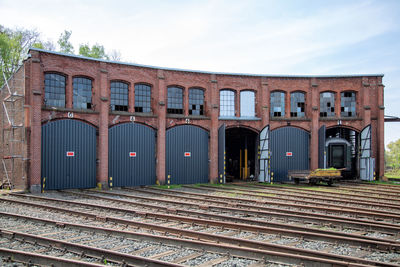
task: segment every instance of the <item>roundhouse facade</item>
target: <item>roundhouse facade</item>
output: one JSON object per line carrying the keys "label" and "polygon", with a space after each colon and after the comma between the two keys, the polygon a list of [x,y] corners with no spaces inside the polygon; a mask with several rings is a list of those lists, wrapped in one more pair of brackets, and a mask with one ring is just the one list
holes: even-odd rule
{"label": "roundhouse facade", "polygon": [[[313,169],[332,166],[346,169],[352,177],[367,179],[384,176],[384,112],[382,75],[308,76],[284,76],[217,73],[170,69],[92,59],[35,49],[30,49],[30,56],[10,81],[18,77],[24,81],[12,89],[23,93],[22,106],[14,112],[21,122],[24,140],[20,149],[21,159],[21,175],[14,178],[14,185],[37,191],[52,189],[93,187],[100,184],[105,187],[174,183],[225,182],[232,178],[255,179],[262,181],[285,181],[288,169]],[[10,151],[6,117],[3,110],[2,132],[4,141],[2,151],[4,159]],[[0,97],[5,98],[7,93],[4,87]],[[11,169],[10,163],[6,162],[6,168]]]}

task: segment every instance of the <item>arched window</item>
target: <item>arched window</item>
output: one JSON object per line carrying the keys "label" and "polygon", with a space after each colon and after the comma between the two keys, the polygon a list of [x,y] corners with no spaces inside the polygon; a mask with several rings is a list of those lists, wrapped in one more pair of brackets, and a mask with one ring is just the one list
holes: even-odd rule
{"label": "arched window", "polygon": [[341,117],[355,117],[356,115],[356,93],[354,92],[341,92]]}
{"label": "arched window", "polygon": [[65,96],[66,80],[65,76],[53,73],[49,73],[45,74],[45,96],[44,101],[46,106],[66,107],[65,106]]}
{"label": "arched window", "polygon": [[230,117],[235,116],[235,95],[233,91],[229,90],[221,90],[220,93],[220,116],[223,117]]}
{"label": "arched window", "polygon": [[79,109],[91,109],[92,107],[92,80],[82,77],[77,77],[73,78],[73,107]]}
{"label": "arched window", "polygon": [[334,117],[335,115],[335,94],[331,92],[324,92],[320,94],[320,117]]}
{"label": "arched window", "polygon": [[128,99],[129,93],[128,84],[121,82],[120,82],[115,81],[110,83],[110,87],[111,95],[110,99],[111,109],[113,111],[128,111],[129,100]]}
{"label": "arched window", "polygon": [[241,91],[240,94],[240,116],[243,117],[255,117],[255,94],[253,91],[249,91],[247,90],[245,91]]}
{"label": "arched window", "polygon": [[291,93],[290,97],[291,97],[290,116],[293,117],[304,117],[305,115],[305,94],[301,92],[293,92],[295,93]]}
{"label": "arched window", "polygon": [[168,89],[167,104],[167,113],[172,114],[183,114],[183,89],[178,87],[171,86],[171,87],[166,88]]}
{"label": "arched window", "polygon": [[285,93],[283,92],[272,92],[270,95],[270,107],[271,105],[270,113],[271,117],[284,117],[285,115]]}
{"label": "arched window", "polygon": [[135,112],[151,113],[151,86],[144,84],[136,84],[135,87]]}
{"label": "arched window", "polygon": [[198,88],[192,88],[190,89],[189,90],[189,115],[204,115],[204,92],[202,89]]}

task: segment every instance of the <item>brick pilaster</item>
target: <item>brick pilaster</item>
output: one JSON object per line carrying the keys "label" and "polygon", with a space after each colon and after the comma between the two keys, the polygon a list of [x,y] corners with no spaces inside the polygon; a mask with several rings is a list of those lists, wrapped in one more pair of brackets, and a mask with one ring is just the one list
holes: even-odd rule
{"label": "brick pilaster", "polygon": [[209,151],[210,163],[209,178],[211,183],[215,183],[218,182],[218,119],[219,105],[218,101],[219,99],[218,95],[219,95],[217,83],[216,76],[215,74],[211,74],[210,79],[210,89],[211,99],[209,107],[209,110],[211,118],[210,142],[210,153]]}
{"label": "brick pilaster", "polygon": [[32,101],[31,103],[32,107],[31,118],[31,139],[30,146],[31,144],[30,153],[30,179],[29,183],[31,192],[36,193],[41,192],[41,117],[42,95],[42,87],[41,76],[42,70],[41,72],[39,53],[32,53],[31,78],[31,97]]}
{"label": "brick pilaster", "polygon": [[100,80],[99,83],[95,83],[100,87],[98,91],[100,92],[100,107],[99,130],[99,165],[99,169],[98,182],[104,187],[108,187],[108,134],[109,98],[110,96],[108,88],[108,78],[107,63],[100,63],[99,76]]}
{"label": "brick pilaster", "polygon": [[370,88],[368,80],[368,78],[364,77],[362,79],[362,89],[361,89],[363,92],[363,103],[362,107],[364,111],[364,127],[370,124],[371,124],[371,115]]}
{"label": "brick pilaster", "polygon": [[381,82],[381,84],[379,84],[377,88],[378,92],[378,116],[377,139],[378,159],[377,158],[378,162],[376,165],[378,166],[378,171],[377,173],[380,179],[384,174],[385,167],[384,162],[384,149],[385,151],[384,142],[384,86]]}
{"label": "brick pilaster", "polygon": [[156,105],[156,109],[155,111],[158,118],[157,143],[157,161],[156,168],[157,179],[160,184],[165,184],[166,178],[166,167],[165,163],[166,157],[166,114],[166,91],[164,73],[162,70],[158,70],[157,74],[158,78],[158,97]]}
{"label": "brick pilaster", "polygon": [[315,78],[312,78],[311,81],[310,89],[311,95],[311,136],[310,153],[311,159],[310,166],[311,170],[313,170],[318,168],[318,155],[319,157],[318,148],[318,141],[319,135],[318,137],[319,123],[319,93],[318,86],[317,82]]}

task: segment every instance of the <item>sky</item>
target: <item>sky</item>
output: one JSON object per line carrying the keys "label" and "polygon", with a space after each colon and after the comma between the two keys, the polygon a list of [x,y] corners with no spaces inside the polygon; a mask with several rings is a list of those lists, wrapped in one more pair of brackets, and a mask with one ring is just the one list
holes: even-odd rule
{"label": "sky", "polygon": [[[296,75],[380,74],[384,74],[383,82],[385,86],[385,115],[400,116],[400,0],[333,0],[263,0],[185,0],[131,0],[34,0],[0,0],[0,24],[9,28],[20,28],[35,29],[41,33],[41,38],[56,43],[61,33],[65,30],[72,31],[71,41],[77,53],[80,44],[102,44],[108,53],[114,50],[121,52],[121,61],[155,66],[219,72]],[[385,144],[400,138],[400,122],[385,123]]]}

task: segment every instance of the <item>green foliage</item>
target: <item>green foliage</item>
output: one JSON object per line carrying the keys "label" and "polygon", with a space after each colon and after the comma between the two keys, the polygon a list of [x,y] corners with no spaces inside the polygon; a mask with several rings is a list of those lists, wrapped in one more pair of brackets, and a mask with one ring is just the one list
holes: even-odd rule
{"label": "green foliage", "polygon": [[1,67],[0,72],[1,72],[0,83],[0,87],[4,84],[3,72],[7,79],[15,72],[22,63],[23,60],[26,56],[28,50],[33,44],[38,43],[40,34],[34,30],[19,29],[13,30],[6,28],[0,25],[0,63]]}
{"label": "green foliage", "polygon": [[[0,25],[0,89],[5,82],[3,76],[3,72],[7,80],[9,79],[13,73],[17,70],[22,63],[31,47],[47,50],[55,50],[55,46],[51,41],[43,42],[40,38],[40,33],[35,30],[19,29],[12,30]],[[104,59],[109,59],[109,56],[105,52],[103,45],[96,44],[91,47],[87,44],[79,46],[79,54],[88,57]],[[65,30],[61,34],[57,42],[59,46],[59,51],[65,53],[70,54],[74,54],[74,48],[70,41],[72,31]],[[111,55],[112,60],[120,60],[120,53],[114,50]]]}
{"label": "green foliage", "polygon": [[400,139],[396,140],[398,141],[390,142],[387,146],[388,150],[385,151],[385,157],[386,167],[392,168],[391,169],[396,172],[400,170]]}
{"label": "green foliage", "polygon": [[60,48],[60,52],[68,54],[74,54],[74,50],[73,46],[69,40],[72,33],[72,31],[70,31],[64,30],[63,34],[62,32],[57,42]]}
{"label": "green foliage", "polygon": [[81,44],[79,48],[79,55],[85,56],[88,57],[103,59],[109,59],[108,55],[106,54],[103,46],[96,43],[95,45],[94,45],[90,48],[88,44]]}

